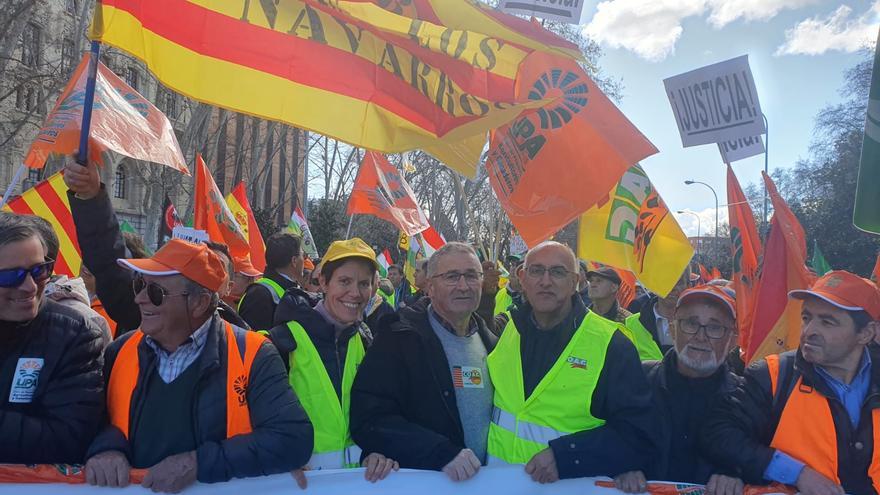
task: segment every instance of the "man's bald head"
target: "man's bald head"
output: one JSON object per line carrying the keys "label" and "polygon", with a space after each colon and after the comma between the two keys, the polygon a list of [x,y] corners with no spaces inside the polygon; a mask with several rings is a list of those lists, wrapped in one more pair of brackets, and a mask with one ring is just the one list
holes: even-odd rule
{"label": "man's bald head", "polygon": [[565,266],[571,271],[577,273],[579,268],[578,265],[577,258],[572,249],[566,245],[555,241],[545,241],[536,246],[528,251],[524,259],[525,265],[528,266],[530,258],[541,252],[557,252],[564,256],[565,260]]}

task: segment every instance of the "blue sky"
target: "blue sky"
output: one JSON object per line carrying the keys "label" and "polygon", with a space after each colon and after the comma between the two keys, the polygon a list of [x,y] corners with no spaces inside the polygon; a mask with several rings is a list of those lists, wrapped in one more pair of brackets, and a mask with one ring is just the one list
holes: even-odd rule
{"label": "blue sky", "polygon": [[[714,227],[714,198],[706,187],[698,185],[685,186],[683,180],[691,179],[707,182],[717,190],[721,205],[726,203],[725,169],[715,145],[683,148],[662,82],[664,78],[747,53],[763,109],[769,120],[770,168],[791,167],[800,157],[806,157],[812,137],[814,117],[823,106],[841,101],[838,91],[843,81],[843,72],[865,57],[862,47],[873,46],[880,23],[880,1],[753,0],[587,0],[582,20],[585,33],[600,42],[606,53],[599,63],[607,75],[622,79],[625,93],[620,108],[661,151],[642,163],[672,211],[688,209],[699,213],[704,233]],[[758,156],[734,163],[734,168],[742,184],[759,181],[765,158]],[[692,215],[679,215],[679,222],[689,235],[695,235],[697,219]],[[722,224],[726,218],[726,208],[721,207]]]}

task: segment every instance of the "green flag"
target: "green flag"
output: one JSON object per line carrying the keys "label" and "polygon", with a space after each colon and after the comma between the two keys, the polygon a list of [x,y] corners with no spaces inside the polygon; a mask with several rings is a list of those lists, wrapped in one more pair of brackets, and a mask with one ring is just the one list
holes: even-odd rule
{"label": "green flag", "polygon": [[[880,234],[880,176],[880,49],[875,49],[872,77],[867,112],[864,137],[859,168],[858,182],[855,199],[853,222],[857,228],[871,233]],[[880,37],[878,37],[878,47],[880,47]]]}
{"label": "green flag", "polygon": [[833,270],[829,263],[828,263],[819,247],[818,242],[814,240],[812,260],[811,258],[810,264],[814,272],[820,277]]}
{"label": "green flag", "polygon": [[120,231],[122,232],[126,232],[134,234],[138,234],[138,233],[126,220],[122,220],[121,224],[120,225]]}

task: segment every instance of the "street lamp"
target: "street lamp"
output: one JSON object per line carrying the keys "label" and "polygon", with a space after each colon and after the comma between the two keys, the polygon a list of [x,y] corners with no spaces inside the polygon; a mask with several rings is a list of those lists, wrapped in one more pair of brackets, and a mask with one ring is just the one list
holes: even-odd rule
{"label": "street lamp", "polygon": [[718,238],[719,226],[718,217],[719,206],[718,197],[716,191],[708,183],[698,181],[690,180],[683,181],[686,185],[699,184],[703,185],[709,188],[712,192],[715,199],[715,231],[716,243]]}
{"label": "street lamp", "polygon": [[683,210],[678,210],[677,213],[680,214],[690,214],[696,217],[698,222],[697,227],[696,257],[699,259],[699,250],[701,243],[700,235],[701,229],[701,217],[696,213],[691,211]]}

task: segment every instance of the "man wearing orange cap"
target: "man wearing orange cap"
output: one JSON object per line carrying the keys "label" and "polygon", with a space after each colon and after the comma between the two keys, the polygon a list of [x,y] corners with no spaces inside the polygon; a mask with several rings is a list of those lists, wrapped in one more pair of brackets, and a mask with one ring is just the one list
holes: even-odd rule
{"label": "man wearing orange cap", "polygon": [[227,276],[222,261],[208,246],[173,239],[148,259],[119,259],[118,264],[134,273],[133,290],[141,315],[141,328],[114,341],[105,353],[104,374],[109,421],[90,446],[85,467],[87,482],[98,486],[126,486],[130,467],[149,469],[142,486],[161,492],[177,492],[197,481],[208,483],[288,471],[303,465],[311,455],[314,430],[286,380],[284,365],[274,347],[261,335],[243,330],[221,319],[216,312],[219,291]]}
{"label": "man wearing orange cap", "polygon": [[880,436],[880,367],[873,366],[880,354],[868,346],[880,324],[880,289],[869,281],[846,271],[833,271],[818,279],[810,289],[792,291],[788,296],[803,301],[800,349],[769,357],[747,368],[744,382],[728,399],[721,403],[703,429],[701,441],[704,450],[719,463],[737,471],[747,483],[773,481],[796,486],[802,495],[876,494],[880,489],[880,457],[875,450]]}

